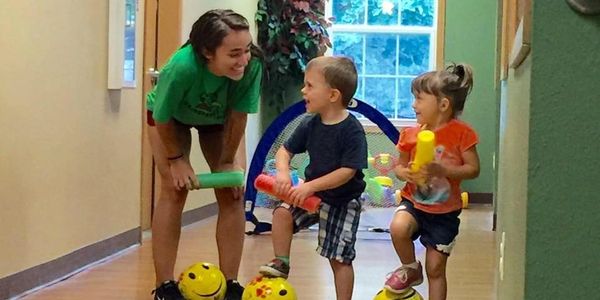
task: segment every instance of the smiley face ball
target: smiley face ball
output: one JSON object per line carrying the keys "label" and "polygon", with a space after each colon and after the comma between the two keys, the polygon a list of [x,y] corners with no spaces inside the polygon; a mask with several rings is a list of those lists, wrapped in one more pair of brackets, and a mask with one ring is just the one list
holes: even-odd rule
{"label": "smiley face ball", "polygon": [[223,300],[226,292],[226,281],[224,275],[216,265],[210,263],[202,262],[190,266],[180,274],[178,286],[183,296],[188,300]]}

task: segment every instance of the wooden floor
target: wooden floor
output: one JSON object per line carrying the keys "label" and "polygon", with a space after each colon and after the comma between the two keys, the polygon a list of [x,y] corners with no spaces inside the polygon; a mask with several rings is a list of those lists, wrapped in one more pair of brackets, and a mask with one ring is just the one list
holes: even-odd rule
{"label": "wooden floor", "polygon": [[[68,279],[26,296],[21,299],[45,299],[49,300],[86,299],[152,299],[150,292],[153,288],[154,278],[151,254],[151,237],[146,237],[142,246],[132,248],[105,262],[92,267]],[[496,266],[494,233],[491,229],[492,224],[492,207],[487,205],[478,205],[463,211],[461,215],[461,231],[457,244],[449,261],[447,273],[449,290],[447,299],[466,300],[482,300],[495,299],[494,279]],[[289,282],[296,288],[299,300],[324,300],[335,299],[332,275],[328,263],[314,252],[316,245],[316,232],[300,232],[294,239],[291,258],[292,272]],[[389,239],[361,239],[357,243],[357,258],[354,265],[356,274],[354,300],[371,300],[383,284],[385,275],[399,264]],[[179,273],[187,266],[199,261],[218,262],[214,237],[215,217],[184,227],[176,269]],[[269,235],[246,237],[244,253],[239,280],[245,283],[254,277],[259,266],[272,258],[271,240]],[[416,289],[427,298],[427,283],[425,282]],[[420,260],[424,260],[424,248],[418,244],[417,251]]]}

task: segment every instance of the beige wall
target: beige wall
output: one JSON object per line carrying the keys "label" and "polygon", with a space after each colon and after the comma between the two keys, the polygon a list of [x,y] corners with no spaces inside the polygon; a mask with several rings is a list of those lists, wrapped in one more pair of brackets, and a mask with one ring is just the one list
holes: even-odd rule
{"label": "beige wall", "polygon": [[[223,0],[218,1],[208,0],[182,0],[182,31],[181,40],[186,41],[193,24],[203,13],[211,9],[223,8],[224,9],[232,9],[246,17],[250,24],[252,33],[255,38],[255,27],[254,16],[256,12],[257,5],[255,1]],[[249,115],[246,133],[246,158],[249,166],[250,161],[259,139],[258,122],[258,115]],[[205,205],[214,202],[213,190],[201,190],[192,192],[189,195],[185,210],[191,209]],[[193,136],[192,163],[197,172],[206,172],[208,168],[206,163],[202,156],[198,145],[197,136]]]}
{"label": "beige wall", "polygon": [[[111,237],[139,226],[140,202],[140,189],[141,87],[111,94],[107,90],[107,69],[108,1],[36,0],[2,0],[0,6],[0,187],[0,278],[65,255],[82,247]],[[141,13],[138,31],[138,75],[141,62],[141,43],[143,35]]]}
{"label": "beige wall", "polygon": [[500,140],[498,186],[498,219],[497,229],[499,268],[503,272],[497,276],[498,299],[524,299],[525,265],[528,193],[529,146],[530,126],[529,122],[531,97],[531,76],[532,60],[530,55],[517,70],[510,69],[508,79],[502,90],[500,130]]}

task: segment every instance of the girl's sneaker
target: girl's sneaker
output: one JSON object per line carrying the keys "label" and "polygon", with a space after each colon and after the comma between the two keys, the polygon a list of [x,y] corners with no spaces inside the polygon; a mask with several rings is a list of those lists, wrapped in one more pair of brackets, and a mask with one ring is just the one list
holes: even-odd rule
{"label": "girl's sneaker", "polygon": [[402,293],[406,291],[410,288],[417,285],[421,284],[423,281],[423,273],[421,264],[419,261],[417,270],[409,267],[402,266],[397,269],[393,272],[389,274],[385,283],[384,288],[389,291],[396,294]]}

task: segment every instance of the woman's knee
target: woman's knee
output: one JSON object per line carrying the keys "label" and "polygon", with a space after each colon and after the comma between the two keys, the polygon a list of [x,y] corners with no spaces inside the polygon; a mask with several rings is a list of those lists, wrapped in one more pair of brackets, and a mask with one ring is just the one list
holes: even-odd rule
{"label": "woman's knee", "polygon": [[170,172],[163,171],[162,173],[159,169],[158,175],[160,179],[159,199],[165,199],[169,201],[180,202],[185,202],[188,194],[188,189],[177,189],[173,182]]}
{"label": "woman's knee", "polygon": [[184,205],[187,198],[188,192],[186,189],[181,190],[177,190],[171,182],[161,184],[161,188],[159,192],[159,197],[160,201],[168,201],[182,205]]}
{"label": "woman's knee", "polygon": [[215,194],[218,205],[220,210],[238,209],[243,208],[244,204],[243,197],[235,197],[232,189],[228,188],[223,188],[219,189],[215,189]]}

